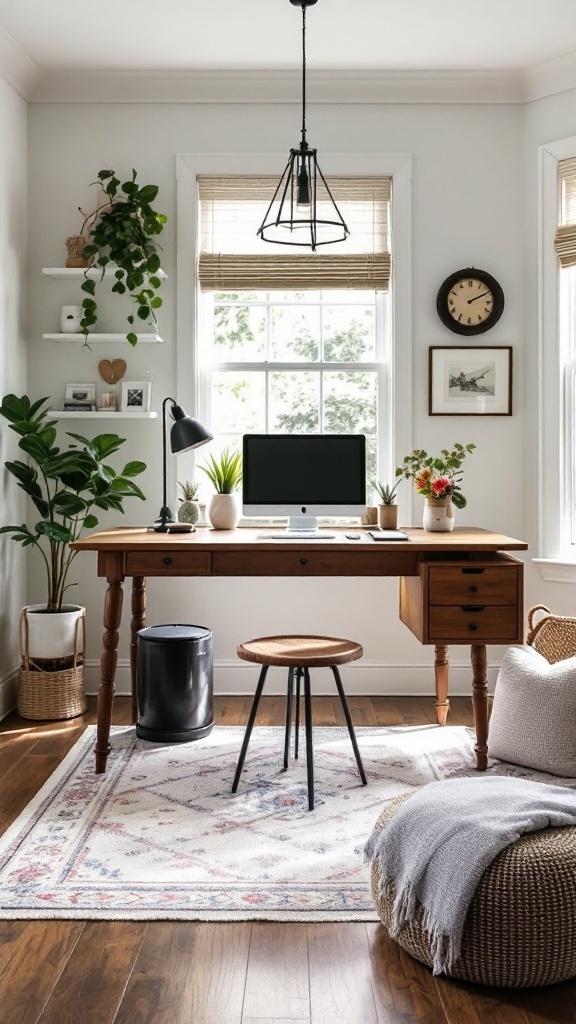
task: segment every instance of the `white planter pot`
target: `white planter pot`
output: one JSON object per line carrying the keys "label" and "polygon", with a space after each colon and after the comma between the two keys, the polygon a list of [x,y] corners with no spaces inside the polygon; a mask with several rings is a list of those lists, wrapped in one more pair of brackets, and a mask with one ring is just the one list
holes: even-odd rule
{"label": "white planter pot", "polygon": [[22,650],[26,650],[26,633],[27,637],[28,653],[30,658],[53,659],[74,655],[76,637],[76,648],[81,647],[82,641],[79,621],[85,613],[85,609],[81,606],[69,604],[63,606],[60,612],[46,612],[46,603],[26,607],[23,611],[22,632]]}
{"label": "white planter pot", "polygon": [[208,510],[208,515],[213,528],[216,529],[235,529],[239,522],[241,517],[241,505],[240,496],[237,492],[230,494],[216,494],[212,496]]}
{"label": "white planter pot", "polygon": [[438,499],[432,499],[426,498],[423,515],[423,529],[430,532],[448,532],[453,530],[455,524],[454,511],[454,507],[450,498]]}

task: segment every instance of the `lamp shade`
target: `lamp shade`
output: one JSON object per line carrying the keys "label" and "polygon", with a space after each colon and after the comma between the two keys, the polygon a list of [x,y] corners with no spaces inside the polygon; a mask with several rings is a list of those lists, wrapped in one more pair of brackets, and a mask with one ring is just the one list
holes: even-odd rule
{"label": "lamp shade", "polygon": [[183,452],[200,446],[212,440],[213,436],[201,422],[187,415],[180,405],[174,402],[170,411],[174,422],[170,431],[170,441],[172,453]]}

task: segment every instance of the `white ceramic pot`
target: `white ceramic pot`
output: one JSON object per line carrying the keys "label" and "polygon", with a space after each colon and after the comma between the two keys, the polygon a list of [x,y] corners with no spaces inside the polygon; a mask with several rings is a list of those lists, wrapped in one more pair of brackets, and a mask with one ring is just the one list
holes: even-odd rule
{"label": "white ceramic pot", "polygon": [[430,532],[448,532],[453,530],[455,524],[454,511],[454,507],[450,498],[436,499],[426,497],[423,515],[423,529]]}
{"label": "white ceramic pot", "polygon": [[[66,657],[74,654],[76,623],[85,613],[85,608],[77,605],[63,605],[61,612],[46,612],[46,603],[25,607],[22,628],[22,649],[25,650],[26,630],[28,634],[28,651],[30,658],[51,659]],[[79,624],[77,634],[77,647],[81,646],[82,638]]]}
{"label": "white ceramic pot", "polygon": [[235,529],[239,522],[241,517],[241,506],[240,495],[237,493],[229,494],[216,494],[212,496],[208,510],[208,515],[213,528],[216,529]]}

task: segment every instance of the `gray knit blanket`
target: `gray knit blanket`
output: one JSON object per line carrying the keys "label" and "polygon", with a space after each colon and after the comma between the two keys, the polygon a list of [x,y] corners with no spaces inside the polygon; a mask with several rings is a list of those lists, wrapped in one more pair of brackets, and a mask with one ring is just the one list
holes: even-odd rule
{"label": "gray knit blanket", "polygon": [[384,828],[374,830],[365,847],[365,860],[377,860],[381,875],[381,895],[384,899],[392,885],[395,891],[390,935],[396,937],[405,924],[414,919],[418,902],[424,910],[423,925],[430,934],[434,974],[448,973],[460,954],[465,917],[483,872],[500,852],[523,834],[553,826],[576,826],[576,792],[568,788],[508,777],[479,776],[437,782],[424,786],[402,805]]}

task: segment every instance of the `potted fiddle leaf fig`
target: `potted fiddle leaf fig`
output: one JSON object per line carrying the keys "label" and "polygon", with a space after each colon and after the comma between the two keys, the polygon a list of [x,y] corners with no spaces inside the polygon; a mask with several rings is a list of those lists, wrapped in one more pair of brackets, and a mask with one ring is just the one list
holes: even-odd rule
{"label": "potted fiddle leaf fig", "polygon": [[83,313],[80,328],[86,339],[98,320],[96,296],[97,285],[105,275],[106,268],[113,268],[115,280],[111,291],[120,295],[129,294],[133,301],[133,311],[126,317],[131,328],[125,336],[132,346],[137,345],[137,334],[134,328],[136,318],[146,324],[157,326],[156,312],[163,303],[158,293],[162,281],[157,240],[168,218],[151,207],[159,191],[157,184],[140,186],[137,182],[137,173],[133,168],[131,179],[122,183],[113,170],[98,171],[96,184],[101,188],[97,210],[85,216],[81,231],[88,241],[83,250],[83,258],[102,273],[96,278],[88,276],[89,266],[86,270],[82,290],[87,294],[82,303]]}
{"label": "potted fiddle leaf fig", "polygon": [[46,586],[46,602],[40,605],[30,606],[26,611],[29,651],[31,657],[45,661],[69,657],[73,653],[77,618],[85,613],[81,606],[66,603],[65,596],[68,588],[77,584],[68,582],[69,571],[76,554],[68,545],[86,530],[98,526],[97,509],[123,512],[123,501],[130,497],[145,498],[134,479],[146,469],[144,462],[130,461],[118,473],[107,461],[126,441],[114,433],[101,434],[92,439],[73,433],[67,434],[75,443],[63,449],[56,444],[55,420],[50,420],[45,398],[32,402],[29,397],[10,394],[3,397],[0,412],[20,438],[19,445],[23,458],[5,462],[7,469],[32,501],[38,517],[34,525],[3,525],[0,534],[8,534],[22,545],[36,550],[44,566]]}

